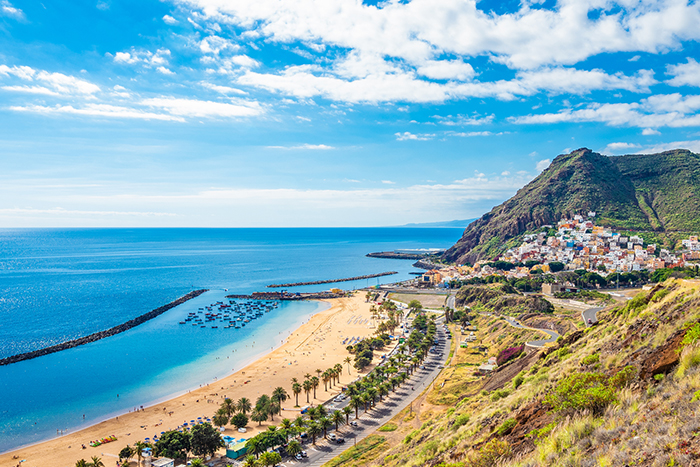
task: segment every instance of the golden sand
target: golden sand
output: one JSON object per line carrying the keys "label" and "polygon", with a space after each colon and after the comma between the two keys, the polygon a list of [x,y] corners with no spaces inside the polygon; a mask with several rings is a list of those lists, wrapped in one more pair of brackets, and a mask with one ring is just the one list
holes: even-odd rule
{"label": "golden sand", "polygon": [[[294,332],[283,345],[239,371],[208,385],[172,399],[146,408],[142,411],[123,414],[77,432],[67,434],[54,439],[0,455],[0,467],[15,466],[24,458],[21,467],[73,467],[81,457],[89,462],[92,456],[99,456],[107,467],[115,465],[120,450],[126,446],[172,429],[199,417],[211,418],[225,396],[236,400],[245,396],[253,402],[262,394],[270,395],[273,389],[282,386],[291,397],[283,406],[282,416],[275,416],[275,421],[263,423],[259,428],[256,422],[250,422],[246,433],[240,433],[232,426],[227,426],[224,434],[236,438],[248,438],[271,424],[278,424],[281,417],[294,419],[299,415],[291,388],[291,379],[296,378],[301,382],[306,374],[316,375],[316,369],[325,370],[340,362],[344,365],[340,381],[345,385],[359,376],[352,366],[348,376],[348,365],[342,361],[349,355],[342,340],[349,337],[364,337],[373,333],[371,315],[362,293],[351,297],[331,300],[331,308],[316,314]],[[322,381],[313,400],[313,391],[309,396],[309,403],[317,404],[327,400],[340,392],[339,384],[326,392]],[[88,442],[115,434],[118,441],[91,448]],[[299,397],[299,405],[305,407],[307,398],[303,390]]]}

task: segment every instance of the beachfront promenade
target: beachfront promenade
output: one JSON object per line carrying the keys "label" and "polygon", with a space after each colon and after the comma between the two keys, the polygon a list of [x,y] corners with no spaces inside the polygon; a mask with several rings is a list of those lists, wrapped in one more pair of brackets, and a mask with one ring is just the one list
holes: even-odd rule
{"label": "beachfront promenade", "polygon": [[[438,349],[441,353],[429,353],[424,364],[415,371],[396,391],[391,393],[374,407],[366,412],[360,411],[360,416],[357,420],[357,427],[347,425],[342,427],[337,433],[339,437],[345,438],[345,443],[337,444],[332,441],[319,438],[316,446],[310,443],[303,445],[309,456],[301,461],[286,459],[279,466],[319,467],[373,433],[380,427],[388,422],[400,412],[413,403],[418,396],[429,387],[442,370],[449,357],[449,341],[443,328],[444,318],[439,318],[437,327]],[[340,403],[330,403],[326,405],[329,411],[341,409],[349,403],[347,399]],[[353,413],[349,418],[355,421]],[[336,432],[329,429],[329,434]]]}

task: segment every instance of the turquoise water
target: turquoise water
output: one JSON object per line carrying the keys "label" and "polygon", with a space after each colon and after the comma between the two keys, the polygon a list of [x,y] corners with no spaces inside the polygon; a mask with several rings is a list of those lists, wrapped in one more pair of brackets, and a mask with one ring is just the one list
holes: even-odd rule
{"label": "turquoise water", "polygon": [[[406,279],[412,270],[411,261],[366,258],[365,253],[402,248],[450,247],[461,235],[461,229],[342,228],[334,229],[44,229],[0,230],[0,357],[29,351],[112,327],[169,302],[199,287],[210,291],[132,330],[100,341],[31,360],[0,367],[0,452],[56,436],[56,429],[73,431],[142,405],[146,406],[231,373],[279,343],[294,329],[326,305],[315,302],[282,302],[279,307],[241,329],[205,328],[178,324],[192,311],[220,300],[226,302],[225,294],[261,291],[270,283],[299,282],[372,274],[393,270],[399,275],[331,285],[349,289]],[[326,290],[331,284],[293,288],[298,291]]]}

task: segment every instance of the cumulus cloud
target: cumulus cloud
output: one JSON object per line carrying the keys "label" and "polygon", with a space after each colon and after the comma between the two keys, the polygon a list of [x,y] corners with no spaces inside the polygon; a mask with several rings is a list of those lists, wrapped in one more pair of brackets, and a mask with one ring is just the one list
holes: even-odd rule
{"label": "cumulus cloud", "polygon": [[674,77],[666,82],[673,86],[691,86],[700,87],[700,64],[692,58],[688,58],[686,64],[671,65],[667,66],[667,73]]}
{"label": "cumulus cloud", "polygon": [[170,50],[165,48],[158,49],[155,53],[147,50],[137,50],[135,48],[128,52],[116,52],[112,57],[111,53],[106,56],[111,56],[115,63],[132,65],[139,64],[146,67],[153,68],[167,67],[171,54]]}
{"label": "cumulus cloud", "polygon": [[175,19],[175,18],[167,14],[163,16],[162,19],[166,24],[170,25],[174,25],[179,24],[179,21]]}
{"label": "cumulus cloud", "polygon": [[594,103],[580,109],[567,108],[555,113],[540,114],[508,118],[511,122],[519,124],[547,124],[567,122],[601,122],[613,126],[628,126],[649,129],[655,129],[661,127],[685,127],[700,126],[700,115],[696,113],[700,108],[700,95],[686,96],[675,93],[664,95],[657,95],[632,103]]}
{"label": "cumulus cloud", "polygon": [[48,115],[57,115],[66,114],[84,116],[129,119],[173,121],[184,122],[184,118],[166,114],[149,112],[132,108],[102,104],[88,104],[82,107],[75,107],[71,105],[41,106],[43,105],[11,106],[10,110],[22,112],[36,113]]}
{"label": "cumulus cloud", "polygon": [[20,86],[6,86],[5,90],[39,94],[68,96],[80,96],[89,97],[100,91],[100,87],[93,83],[76,77],[60,73],[38,70],[25,66],[14,66],[0,65],[0,76],[17,78],[21,81],[37,81],[43,84],[41,87],[24,85]]}
{"label": "cumulus cloud", "polygon": [[199,9],[204,17],[227,22],[273,42],[288,43],[296,41],[312,44],[319,44],[397,58],[417,64],[444,54],[465,57],[484,56],[515,69],[533,69],[546,65],[570,65],[601,53],[633,51],[655,53],[679,46],[682,41],[700,39],[700,11],[696,3],[661,0],[650,2],[593,1],[583,2],[558,2],[553,8],[531,8],[528,2],[523,2],[519,12],[512,14],[484,14],[478,3],[455,0],[414,0],[410,2],[387,2],[378,7],[348,0],[331,9],[324,0],[291,0],[281,3],[275,0],[261,0],[254,2],[224,2],[220,0],[179,0],[184,4]]}

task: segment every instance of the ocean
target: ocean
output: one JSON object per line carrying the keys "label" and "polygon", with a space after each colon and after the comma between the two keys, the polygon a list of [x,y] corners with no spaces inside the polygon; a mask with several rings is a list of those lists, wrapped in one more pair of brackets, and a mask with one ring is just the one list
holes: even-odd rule
{"label": "ocean", "polygon": [[249,229],[0,229],[0,358],[37,349],[110,328],[174,300],[197,288],[210,291],[126,332],[99,341],[27,361],[0,367],[0,452],[56,437],[58,430],[75,431],[142,405],[150,405],[230,374],[278,344],[308,318],[327,306],[319,302],[283,302],[275,309],[241,329],[207,328],[179,324],[189,313],[218,301],[228,302],[224,295],[264,291],[267,284],[313,281],[398,271],[397,275],[358,281],[298,287],[292,291],[316,291],[336,287],[351,289],[409,279],[413,261],[367,258],[366,253],[398,249],[450,247],[460,236],[463,229],[443,228],[324,228]]}

